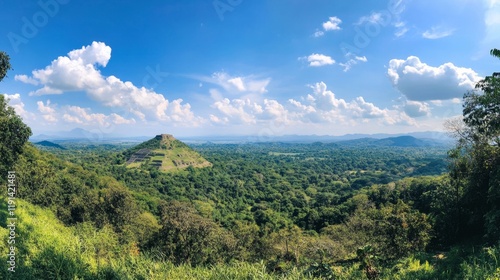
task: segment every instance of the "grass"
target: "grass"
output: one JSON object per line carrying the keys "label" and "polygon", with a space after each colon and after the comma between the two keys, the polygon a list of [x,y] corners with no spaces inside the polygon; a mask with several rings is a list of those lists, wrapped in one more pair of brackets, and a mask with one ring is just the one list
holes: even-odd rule
{"label": "grass", "polygon": [[[209,267],[198,267],[194,268],[186,265],[176,266],[169,262],[160,260],[161,253],[140,254],[136,256],[126,253],[127,248],[116,245],[116,237],[110,229],[96,230],[90,223],[81,224],[76,227],[68,227],[63,225],[50,210],[41,208],[21,200],[17,200],[17,206],[15,214],[18,219],[16,231],[16,266],[15,273],[8,272],[4,261],[0,275],[0,279],[23,279],[27,280],[62,279],[175,279],[183,280],[204,279],[259,279],[268,280],[281,279],[285,280],[314,279],[306,276],[300,271],[296,269],[291,271],[284,275],[275,275],[267,273],[264,263],[253,264],[242,262],[234,262],[230,264],[221,264]],[[6,198],[0,195],[0,238],[5,241],[10,232],[6,227],[7,209]],[[9,249],[6,242],[0,242],[0,253],[6,258]],[[100,248],[102,252],[107,250],[107,254],[97,258],[95,251],[96,246]]]}
{"label": "grass", "polygon": [[200,155],[196,152],[192,150],[188,147],[184,145],[176,145],[171,144],[167,148],[155,149],[150,152],[150,156],[147,157],[142,160],[137,160],[131,164],[127,165],[127,168],[136,168],[140,167],[143,162],[147,159],[151,163],[158,162],[162,162],[158,170],[165,172],[174,172],[183,170],[188,167],[191,166],[196,168],[200,168],[212,166],[212,164],[206,160]]}

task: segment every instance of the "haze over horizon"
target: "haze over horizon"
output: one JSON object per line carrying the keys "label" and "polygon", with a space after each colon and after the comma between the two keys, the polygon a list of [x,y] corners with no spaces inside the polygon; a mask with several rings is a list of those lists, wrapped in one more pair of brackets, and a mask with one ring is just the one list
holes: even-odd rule
{"label": "haze over horizon", "polygon": [[334,135],[441,131],[444,120],[462,115],[462,95],[473,88],[475,83],[498,68],[497,60],[489,56],[489,49],[500,47],[500,2],[496,0],[422,1],[395,0],[374,2],[354,1],[225,1],[151,1],[139,4],[134,1],[85,2],[62,0],[0,2],[0,19],[4,32],[0,47],[10,55],[13,68],[1,84],[0,92],[10,99],[10,104],[37,135],[80,128],[93,132],[137,136],[169,133],[178,137],[212,135]]}

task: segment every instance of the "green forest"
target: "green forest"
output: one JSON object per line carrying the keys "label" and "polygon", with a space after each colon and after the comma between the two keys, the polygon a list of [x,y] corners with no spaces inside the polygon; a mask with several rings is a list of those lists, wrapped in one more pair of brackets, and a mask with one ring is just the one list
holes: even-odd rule
{"label": "green forest", "polygon": [[[494,73],[477,83],[476,90],[464,93],[462,118],[448,121],[444,126],[455,140],[454,145],[371,145],[358,142],[344,143],[298,143],[186,144],[166,137],[160,142],[151,140],[138,145],[131,143],[102,144],[76,141],[36,144],[29,141],[31,130],[0,95],[0,225],[2,264],[0,279],[500,279],[500,73]],[[150,149],[155,152],[152,157],[132,166],[126,162],[140,149]],[[0,51],[0,82],[11,68],[8,55]],[[177,157],[185,159],[177,169],[175,162],[168,168],[159,168],[168,158]],[[493,49],[491,55],[500,59],[500,50]],[[191,160],[199,165],[188,165]]]}

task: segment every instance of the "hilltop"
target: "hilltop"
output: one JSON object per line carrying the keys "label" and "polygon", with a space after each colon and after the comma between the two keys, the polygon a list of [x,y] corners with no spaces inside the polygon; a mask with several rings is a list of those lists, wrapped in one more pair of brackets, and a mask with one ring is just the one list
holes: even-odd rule
{"label": "hilltop", "polygon": [[62,146],[53,142],[47,141],[42,141],[34,143],[35,145],[44,147],[60,149],[64,150],[66,149]]}
{"label": "hilltop", "polygon": [[132,148],[125,152],[125,155],[127,159],[125,165],[129,168],[139,167],[144,164],[148,166],[152,166],[156,167],[161,171],[170,171],[181,170],[191,166],[191,167],[200,168],[212,166],[212,164],[206,160],[200,155],[184,143],[178,140],[173,136],[169,134],[161,134]]}

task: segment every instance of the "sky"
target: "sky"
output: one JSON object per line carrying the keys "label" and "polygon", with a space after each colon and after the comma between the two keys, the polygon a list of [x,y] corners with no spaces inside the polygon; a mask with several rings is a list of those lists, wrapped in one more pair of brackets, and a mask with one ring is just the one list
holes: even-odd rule
{"label": "sky", "polygon": [[500,0],[348,0],[212,0],[88,1],[74,0],[0,1],[0,49],[9,54],[13,68],[0,84],[0,93],[10,99],[9,103],[37,135],[82,128],[97,134],[132,136],[142,136],[170,133],[176,136],[258,135],[271,137],[281,135],[340,135],[354,133],[401,133],[423,131],[442,131],[444,121],[461,115],[463,95],[485,76],[499,70],[500,62],[488,54],[491,48],[500,48]]}

